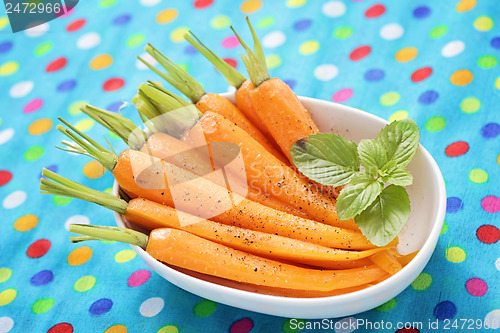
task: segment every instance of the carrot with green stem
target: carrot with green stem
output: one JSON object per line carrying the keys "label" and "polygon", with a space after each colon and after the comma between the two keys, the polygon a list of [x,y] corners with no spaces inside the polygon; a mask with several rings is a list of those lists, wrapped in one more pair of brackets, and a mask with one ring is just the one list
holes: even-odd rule
{"label": "carrot with green stem", "polygon": [[[139,232],[128,229],[82,225],[71,225],[69,231],[100,239],[126,242],[143,248],[154,258],[162,262],[194,271],[235,281],[273,287],[281,287],[285,286],[290,289],[326,291],[352,287],[369,283],[378,279],[387,274],[375,265],[367,267],[333,271],[308,269],[267,259],[221,245],[181,230],[166,228],[156,229],[151,232],[149,237]],[[77,241],[82,241],[81,237]]]}

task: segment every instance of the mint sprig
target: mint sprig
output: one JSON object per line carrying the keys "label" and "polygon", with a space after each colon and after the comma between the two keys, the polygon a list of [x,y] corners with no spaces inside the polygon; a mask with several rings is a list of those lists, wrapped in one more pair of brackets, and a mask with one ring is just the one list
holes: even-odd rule
{"label": "mint sprig", "polygon": [[361,231],[369,241],[378,246],[384,246],[391,242],[400,232],[408,220],[410,213],[410,202],[405,187],[413,184],[413,177],[406,167],[411,161],[417,150],[419,143],[419,129],[415,122],[411,119],[397,120],[383,128],[375,139],[364,139],[357,145],[339,135],[324,133],[314,134],[295,143],[291,149],[292,160],[296,167],[307,177],[323,185],[330,186],[348,185],[341,191],[337,201],[337,210],[339,218],[343,220],[353,218]]}

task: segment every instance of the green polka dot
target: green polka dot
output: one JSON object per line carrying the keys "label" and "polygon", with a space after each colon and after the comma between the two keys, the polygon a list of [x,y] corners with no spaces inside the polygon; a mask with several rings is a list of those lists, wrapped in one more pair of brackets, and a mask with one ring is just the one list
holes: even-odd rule
{"label": "green polka dot", "polygon": [[182,69],[187,72],[189,71],[189,67],[188,63],[184,62],[177,63],[177,65]]}
{"label": "green polka dot", "polygon": [[488,69],[496,67],[498,63],[498,59],[494,56],[492,55],[483,55],[485,56],[481,56],[478,60],[477,63],[480,67],[484,69]]}
{"label": "green polka dot", "polygon": [[12,270],[8,268],[3,267],[1,268],[0,269],[0,283],[2,283],[10,279],[10,278],[12,274]]}
{"label": "green polka dot", "polygon": [[74,116],[78,115],[82,113],[80,109],[80,107],[84,105],[84,104],[88,104],[88,101],[82,100],[81,101],[77,101],[71,104],[68,109],[69,114],[73,115]]}
{"label": "green polka dot", "polygon": [[41,314],[46,312],[51,309],[55,302],[55,300],[51,298],[40,298],[42,299],[38,299],[35,303],[34,302],[31,308],[33,313],[37,314]]}
{"label": "green polka dot", "polygon": [[[283,323],[282,328],[283,332],[286,333],[293,333],[298,332],[301,330],[297,327],[300,326],[301,326],[305,325],[306,321],[307,320],[301,319],[294,319],[293,326],[290,319],[288,319]],[[296,328],[292,328],[292,326],[295,327]]]}
{"label": "green polka dot", "polygon": [[168,325],[161,328],[156,332],[159,333],[179,333],[179,329],[176,326],[172,325]]}
{"label": "green polka dot", "polygon": [[106,244],[113,244],[117,242],[115,241],[101,240],[100,241],[101,243]]}
{"label": "green polka dot", "polygon": [[0,292],[0,306],[2,306],[6,305],[10,303],[16,298],[17,294],[17,290],[10,288],[11,289],[2,290],[4,291]]}
{"label": "green polka dot", "polygon": [[392,106],[396,104],[400,99],[400,94],[396,92],[387,92],[380,97],[380,103],[384,106]]}
{"label": "green polka dot", "polygon": [[0,66],[0,76],[5,76],[13,74],[19,69],[19,63],[15,61],[9,61]]}
{"label": "green polka dot", "polygon": [[447,260],[454,263],[458,263],[463,262],[466,258],[466,254],[465,250],[460,247],[456,246],[452,247],[450,247],[445,250],[445,255]]}
{"label": "green polka dot", "polygon": [[430,132],[436,132],[441,130],[445,127],[446,123],[446,121],[444,117],[440,116],[432,116],[426,121],[425,125],[425,129]]}
{"label": "green polka dot", "polygon": [[396,306],[397,302],[396,298],[394,298],[375,308],[376,311],[384,312],[392,310],[395,306]]}
{"label": "green polka dot", "polygon": [[89,118],[86,118],[79,121],[75,124],[74,123],[74,127],[83,132],[90,130],[95,124],[95,122],[94,120]]}
{"label": "green polka dot", "polygon": [[114,258],[116,262],[121,263],[127,262],[135,258],[136,256],[136,252],[130,249],[124,249],[126,250],[122,250],[116,253]]}
{"label": "green polka dot", "polygon": [[391,122],[408,118],[409,112],[405,110],[399,110],[395,112],[389,117],[389,121]]}
{"label": "green polka dot", "polygon": [[418,291],[423,291],[430,287],[430,284],[431,286],[433,280],[431,275],[427,273],[420,273],[418,277],[411,283],[412,288]]}
{"label": "green polka dot", "polygon": [[131,36],[127,39],[126,44],[127,46],[132,48],[141,45],[145,40],[145,35],[141,33],[138,33]]}
{"label": "green polka dot", "polygon": [[99,4],[99,5],[101,8],[105,8],[110,7],[116,4],[117,0],[101,0]]}
{"label": "green polka dot", "polygon": [[47,41],[38,45],[34,50],[34,55],[37,56],[42,56],[48,53],[52,49],[54,45],[53,42],[49,41]]}
{"label": "green polka dot", "polygon": [[344,39],[348,38],[352,35],[354,31],[352,27],[348,26],[343,26],[336,28],[333,33],[334,37],[335,37],[339,39]]}
{"label": "green polka dot", "polygon": [[275,23],[275,17],[273,16],[268,16],[264,17],[258,21],[256,26],[259,28],[267,28],[271,26]]}
{"label": "green polka dot", "polygon": [[60,206],[64,206],[70,203],[72,199],[70,198],[59,196],[56,195],[52,197],[52,201],[55,205]]}
{"label": "green polka dot", "polygon": [[488,179],[488,173],[485,171],[481,169],[471,169],[469,173],[469,178],[472,182],[477,183],[485,183]]}
{"label": "green polka dot", "polygon": [[113,139],[121,139],[120,136],[119,136],[113,132],[109,131],[107,132],[109,133],[107,133],[110,138]]}
{"label": "green polka dot", "polygon": [[88,275],[89,276],[84,276],[77,280],[74,284],[74,290],[78,292],[85,292],[93,288],[96,282],[96,278],[94,276]]}
{"label": "green polka dot", "polygon": [[437,38],[441,37],[446,34],[448,30],[448,26],[446,25],[439,25],[435,27],[430,31],[429,36],[432,38]]}
{"label": "green polka dot", "polygon": [[271,54],[271,55],[266,56],[266,64],[269,69],[270,69],[278,67],[282,64],[282,60],[280,56],[275,54]]}
{"label": "green polka dot", "polygon": [[299,48],[299,52],[302,54],[307,55],[315,53],[320,48],[320,44],[318,41],[314,40],[308,40],[301,44]]}
{"label": "green polka dot", "polygon": [[227,28],[231,24],[231,20],[228,16],[224,15],[218,15],[211,20],[210,24],[213,29],[219,30]]}
{"label": "green polka dot", "polygon": [[474,113],[478,111],[481,105],[481,104],[480,100],[474,97],[468,97],[463,100],[460,105],[460,109],[465,113],[469,114]]}
{"label": "green polka dot", "polygon": [[29,148],[25,151],[24,155],[24,159],[27,161],[33,161],[38,159],[43,156],[45,150],[43,146],[39,145],[36,145]]}
{"label": "green polka dot", "polygon": [[440,233],[440,235],[442,235],[446,233],[448,229],[448,225],[446,221],[444,221],[442,229]]}
{"label": "green polka dot", "polygon": [[199,317],[206,317],[210,315],[216,310],[217,306],[218,305],[214,302],[209,300],[202,300],[202,301],[196,304],[193,309],[194,314]]}

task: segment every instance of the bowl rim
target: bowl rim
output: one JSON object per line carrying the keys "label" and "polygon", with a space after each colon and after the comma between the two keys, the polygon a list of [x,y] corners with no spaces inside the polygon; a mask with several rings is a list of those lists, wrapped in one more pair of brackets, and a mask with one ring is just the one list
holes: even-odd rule
{"label": "bowl rim", "polygon": [[[438,194],[437,211],[433,225],[426,240],[416,256],[400,271],[385,280],[367,288],[345,294],[325,297],[311,298],[303,298],[269,295],[236,289],[207,281],[182,273],[156,260],[140,247],[131,245],[134,250],[140,255],[153,270],[164,269],[176,279],[187,279],[191,285],[195,286],[197,290],[208,288],[217,293],[223,293],[232,292],[234,297],[241,297],[261,303],[285,301],[292,306],[330,306],[340,305],[347,301],[352,302],[362,301],[367,298],[374,297],[382,293],[382,291],[394,284],[395,280],[406,280],[403,287],[398,294],[408,287],[412,281],[411,277],[417,272],[417,276],[424,269],[435,249],[444,221],[446,210],[446,191],[443,176],[436,162],[430,153],[420,144],[419,149],[423,155],[424,159],[430,162],[431,171],[438,180],[437,189]],[[384,119],[362,110],[329,101],[308,97],[298,96],[302,102],[332,104],[336,107],[366,117],[371,121],[389,123]],[[117,225],[124,227],[121,214],[113,212]],[[118,196],[118,185],[115,179],[113,186],[113,195]],[[233,99],[234,93],[225,93],[221,96]],[[172,283],[183,289],[181,285],[169,280]],[[197,294],[203,296],[201,292]]]}

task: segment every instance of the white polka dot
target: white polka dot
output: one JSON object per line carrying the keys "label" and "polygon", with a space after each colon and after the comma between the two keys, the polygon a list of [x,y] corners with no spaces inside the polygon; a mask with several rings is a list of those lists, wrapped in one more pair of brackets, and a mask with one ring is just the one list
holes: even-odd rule
{"label": "white polka dot", "polygon": [[269,48],[273,48],[277,47],[281,45],[286,42],[286,37],[284,33],[280,31],[275,31],[267,34],[262,40],[262,45],[265,47]]}
{"label": "white polka dot", "polygon": [[89,218],[83,215],[75,215],[71,217],[65,222],[65,226],[66,230],[68,230],[70,225],[73,224],[90,224],[90,222]]}
{"label": "white polka dot", "polygon": [[43,23],[43,24],[35,26],[26,30],[25,31],[26,35],[30,37],[37,37],[42,35],[46,33],[49,29],[49,24],[47,23]]}
{"label": "white polka dot", "polygon": [[92,48],[96,46],[101,42],[101,38],[99,34],[95,32],[90,32],[80,37],[77,42],[77,47],[80,49],[88,49]]}
{"label": "white polka dot", "polygon": [[161,0],[140,0],[141,5],[146,6],[153,6],[161,2]]}
{"label": "white polka dot", "polygon": [[500,257],[496,260],[495,265],[496,269],[500,271]]}
{"label": "white polka dot", "polygon": [[[145,52],[146,53],[141,54],[140,57],[150,64],[154,66],[158,63],[157,62],[150,54]],[[143,62],[138,59],[136,61],[136,67],[141,70],[145,70],[149,68],[143,63]]]}
{"label": "white polka dot", "polygon": [[2,131],[0,131],[0,145],[1,145],[7,142],[13,137],[15,133],[14,129],[10,128],[9,128]]}
{"label": "white polka dot", "polygon": [[140,312],[142,316],[148,317],[152,317],[156,315],[163,309],[164,305],[164,300],[161,298],[157,297],[153,297],[143,302],[140,307]]}
{"label": "white polka dot", "polygon": [[[496,309],[488,313],[485,318],[484,321],[485,328],[492,329],[496,329],[500,328],[500,309]],[[485,326],[488,325],[489,327]]]}
{"label": "white polka dot", "polygon": [[452,41],[448,43],[442,48],[441,53],[444,57],[453,57],[463,52],[465,48],[465,44],[461,41],[459,40],[455,40],[457,41]]}
{"label": "white polka dot", "polygon": [[403,35],[404,31],[403,27],[400,25],[396,23],[391,23],[393,24],[388,24],[382,27],[380,31],[380,36],[385,39],[388,40],[394,40],[399,38]]}
{"label": "white polka dot", "polygon": [[11,209],[17,207],[23,203],[26,200],[27,196],[25,192],[23,191],[15,191],[6,197],[3,202],[3,207],[6,209]]}
{"label": "white polka dot", "polygon": [[350,333],[356,330],[357,328],[357,320],[353,317],[348,317],[340,320],[335,324],[335,332],[338,333]]}
{"label": "white polka dot", "polygon": [[339,17],[345,14],[346,10],[346,7],[344,3],[340,1],[332,1],[325,3],[322,8],[323,13],[327,16],[330,17]]}
{"label": "white polka dot", "polygon": [[9,92],[10,96],[14,98],[18,98],[26,96],[27,94],[31,92],[34,86],[34,85],[33,81],[22,81],[12,86]]}
{"label": "white polka dot", "polygon": [[332,79],[337,76],[338,72],[338,68],[334,65],[330,64],[324,64],[316,67],[314,71],[314,76],[319,80],[324,81],[328,81]]}
{"label": "white polka dot", "polygon": [[6,333],[10,331],[13,327],[14,325],[14,321],[9,317],[0,317],[0,333]]}

